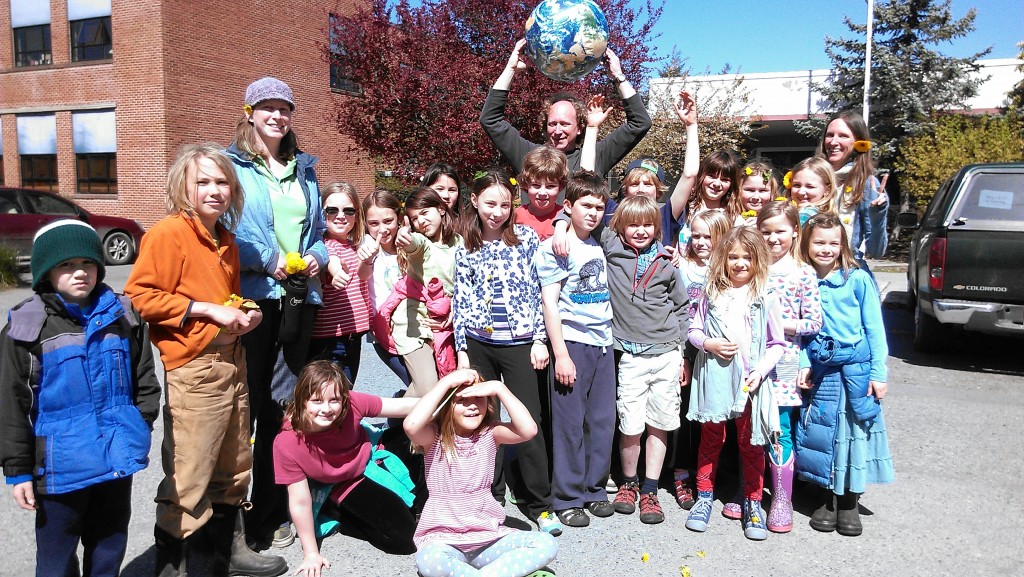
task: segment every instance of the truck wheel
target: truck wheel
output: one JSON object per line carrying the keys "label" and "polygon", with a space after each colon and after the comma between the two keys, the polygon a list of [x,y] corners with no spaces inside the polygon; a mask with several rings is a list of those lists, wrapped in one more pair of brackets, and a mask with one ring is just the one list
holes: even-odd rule
{"label": "truck wheel", "polygon": [[947,337],[950,331],[934,317],[927,314],[922,311],[920,300],[918,298],[914,311],[914,319],[915,323],[914,332],[914,345],[917,350],[924,352],[935,352],[943,349],[947,342]]}

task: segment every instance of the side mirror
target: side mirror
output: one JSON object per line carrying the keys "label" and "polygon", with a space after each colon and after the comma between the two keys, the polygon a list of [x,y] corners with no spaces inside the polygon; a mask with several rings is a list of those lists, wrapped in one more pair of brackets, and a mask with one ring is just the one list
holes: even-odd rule
{"label": "side mirror", "polygon": [[897,226],[902,228],[915,229],[919,227],[919,222],[917,212],[904,212],[897,215]]}

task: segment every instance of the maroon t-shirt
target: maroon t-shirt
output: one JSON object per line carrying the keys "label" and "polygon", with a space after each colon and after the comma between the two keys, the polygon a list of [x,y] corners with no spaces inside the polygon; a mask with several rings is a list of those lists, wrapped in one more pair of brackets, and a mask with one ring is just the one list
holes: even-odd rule
{"label": "maroon t-shirt", "polygon": [[362,417],[378,417],[382,408],[382,400],[377,396],[351,391],[349,409],[343,417],[340,427],[323,432],[298,435],[291,427],[290,422],[286,421],[274,442],[274,463],[276,484],[289,485],[308,478],[323,483],[336,485],[330,496],[338,503],[350,492],[361,479],[371,453],[371,448],[367,433],[360,424]]}

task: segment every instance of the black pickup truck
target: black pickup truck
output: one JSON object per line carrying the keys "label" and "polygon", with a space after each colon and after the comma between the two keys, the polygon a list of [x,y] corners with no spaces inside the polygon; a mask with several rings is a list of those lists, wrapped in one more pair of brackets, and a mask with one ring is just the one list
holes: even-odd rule
{"label": "black pickup truck", "polygon": [[920,350],[930,351],[955,343],[953,331],[961,329],[991,334],[1024,336],[1024,163],[1001,163],[997,164],[974,164],[963,167],[937,191],[920,221],[915,213],[900,214],[898,221],[901,227],[918,229],[912,241],[907,275],[909,301],[914,310],[915,325],[914,344]]}

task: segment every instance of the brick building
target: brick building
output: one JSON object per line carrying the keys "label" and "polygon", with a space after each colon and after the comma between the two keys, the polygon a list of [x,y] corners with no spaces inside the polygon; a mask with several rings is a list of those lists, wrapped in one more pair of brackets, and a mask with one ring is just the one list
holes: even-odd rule
{"label": "brick building", "polygon": [[54,190],[99,213],[135,218],[148,227],[163,216],[166,173],[180,145],[208,140],[229,144],[241,114],[247,83],[266,75],[274,75],[291,85],[297,106],[292,125],[302,149],[320,158],[317,171],[322,185],[338,179],[350,180],[363,192],[373,187],[373,169],[364,154],[348,152],[352,141],[336,132],[331,119],[335,99],[351,97],[351,84],[334,72],[319,51],[327,43],[330,14],[348,14],[364,0],[144,0],[0,0],[0,182],[7,186],[29,186]]}

